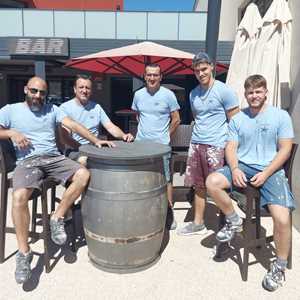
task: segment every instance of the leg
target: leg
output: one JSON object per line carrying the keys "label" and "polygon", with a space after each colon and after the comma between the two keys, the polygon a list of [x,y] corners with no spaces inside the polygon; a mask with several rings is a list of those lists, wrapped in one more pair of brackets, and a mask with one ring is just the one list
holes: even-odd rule
{"label": "leg", "polygon": [[12,217],[15,228],[18,246],[19,251],[23,253],[23,254],[29,252],[29,248],[28,241],[30,217],[28,205],[28,200],[32,193],[32,189],[22,188],[24,189],[19,189],[13,192],[13,196]]}
{"label": "leg", "polygon": [[215,172],[209,175],[206,181],[206,185],[209,195],[213,198],[217,205],[225,215],[226,222],[224,227],[217,233],[216,237],[219,242],[229,242],[234,236],[236,232],[242,231],[242,219],[238,216],[233,207],[232,200],[229,196],[226,191],[231,186],[230,182],[225,174],[228,174],[229,170],[228,166],[221,169],[224,174],[219,172]]}
{"label": "leg", "polygon": [[268,205],[273,220],[274,226],[273,230],[276,253],[277,259],[271,263],[270,269],[263,279],[262,283],[264,288],[270,291],[275,291],[278,287],[282,286],[285,279],[285,270],[287,266],[287,261],[289,253],[291,242],[291,232],[290,213],[288,208],[277,205]]}
{"label": "leg", "polygon": [[28,204],[28,200],[32,192],[32,189],[21,188],[13,192],[13,197],[12,216],[16,232],[17,241],[19,250],[16,255],[16,262],[15,279],[18,284],[21,284],[27,281],[31,276],[31,268],[30,266],[33,256],[28,244],[28,235],[30,219]]}
{"label": "leg", "polygon": [[170,207],[173,207],[173,187],[172,183],[169,182],[167,185],[167,193],[168,203]]}
{"label": "leg", "polygon": [[275,247],[276,249],[276,253],[277,257],[283,260],[287,260],[289,254],[291,241],[291,230],[290,217],[290,213],[288,208],[277,205],[269,205],[269,209],[274,223],[274,227],[273,230]]}
{"label": "leg", "polygon": [[206,185],[208,193],[213,199],[218,207],[220,208],[222,212],[226,215],[232,214],[234,212],[234,208],[232,203],[232,199],[231,199],[225,189],[229,189],[231,185],[227,178],[222,174],[217,172],[216,172],[209,175],[206,181]]}
{"label": "leg", "polygon": [[176,232],[180,235],[206,234],[207,230],[204,224],[204,214],[206,197],[205,180],[208,173],[208,164],[206,159],[206,155],[207,145],[191,144],[189,150],[188,155],[186,172],[185,177],[185,186],[194,186],[194,221],[189,223],[185,226]]}
{"label": "leg", "polygon": [[204,216],[206,197],[206,189],[195,188],[194,203],[194,223],[198,225],[200,224],[204,224]]}
{"label": "leg", "polygon": [[80,168],[71,178],[71,183],[65,191],[62,197],[62,199],[52,217],[57,219],[59,218],[63,218],[65,214],[67,211],[84,190],[88,182],[90,175],[89,171],[88,170],[84,168]]}

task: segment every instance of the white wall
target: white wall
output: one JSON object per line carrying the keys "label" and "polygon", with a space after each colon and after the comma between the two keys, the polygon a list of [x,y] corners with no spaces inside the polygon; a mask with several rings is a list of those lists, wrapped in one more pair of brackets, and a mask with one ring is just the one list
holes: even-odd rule
{"label": "white wall", "polygon": [[[220,16],[219,39],[221,41],[234,41],[235,37],[236,30],[238,25],[238,8],[246,1],[244,0],[222,0],[221,12]],[[200,0],[195,3],[195,11],[207,11],[207,8],[208,0]]]}
{"label": "white wall", "polygon": [[[289,4],[290,8],[293,18],[292,31],[293,29],[292,38],[292,43],[291,66],[291,76],[292,98],[292,104],[290,109],[290,113],[292,117],[295,133],[295,142],[300,143],[300,0],[289,0]],[[296,157],[294,165],[293,180],[293,189],[297,204],[298,208],[294,214],[293,220],[294,224],[299,231],[300,229],[300,165],[300,149],[299,147]]]}

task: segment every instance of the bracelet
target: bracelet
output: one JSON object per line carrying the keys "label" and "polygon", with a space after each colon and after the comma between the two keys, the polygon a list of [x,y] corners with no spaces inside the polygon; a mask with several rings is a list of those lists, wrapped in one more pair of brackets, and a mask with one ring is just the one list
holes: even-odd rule
{"label": "bracelet", "polygon": [[240,168],[237,166],[233,168],[232,167],[231,172],[232,172],[236,169]]}

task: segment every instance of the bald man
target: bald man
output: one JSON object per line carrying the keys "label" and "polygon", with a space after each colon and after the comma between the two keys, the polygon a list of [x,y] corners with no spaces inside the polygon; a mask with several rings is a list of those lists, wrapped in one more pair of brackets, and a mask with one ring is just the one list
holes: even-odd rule
{"label": "bald man", "polygon": [[34,189],[41,189],[42,182],[45,178],[50,177],[63,184],[70,182],[55,212],[51,216],[50,221],[51,239],[60,246],[66,242],[67,236],[64,227],[64,216],[66,212],[83,191],[88,182],[90,174],[86,168],[60,154],[56,146],[55,133],[56,124],[61,123],[72,131],[77,133],[99,147],[104,144],[114,146],[111,142],[99,140],[84,127],[68,117],[56,106],[44,103],[47,92],[47,83],[39,77],[32,77],[24,88],[25,102],[5,105],[0,111],[0,139],[10,139],[14,144],[17,160],[17,166],[13,175],[13,194],[12,217],[16,232],[18,251],[16,255],[16,267],[15,276],[16,282],[20,284],[26,282],[31,276],[31,263],[33,256],[28,243],[28,236],[30,216],[28,206],[28,201]]}

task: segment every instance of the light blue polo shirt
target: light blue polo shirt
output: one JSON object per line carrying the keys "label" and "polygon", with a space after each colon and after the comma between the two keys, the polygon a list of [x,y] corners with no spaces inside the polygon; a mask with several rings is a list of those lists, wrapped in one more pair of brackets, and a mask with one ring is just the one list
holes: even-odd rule
{"label": "light blue polo shirt", "polygon": [[169,127],[171,119],[170,116],[171,112],[179,110],[180,108],[175,95],[173,92],[166,88],[161,86],[157,92],[152,95],[148,92],[146,87],[139,90],[135,93],[132,105],[132,109],[138,112],[139,116],[138,130],[137,133],[136,140],[149,140],[160,143],[165,144],[169,144],[170,142]]}
{"label": "light blue polo shirt", "polygon": [[293,128],[291,118],[287,112],[278,108],[271,106],[267,106],[265,110],[252,118],[249,108],[247,108],[235,115],[234,115],[229,124],[229,135],[228,140],[238,142],[238,146],[237,153],[239,161],[245,164],[253,167],[261,171],[271,163],[278,151],[278,140],[284,138],[293,138],[294,136]]}
{"label": "light blue polo shirt", "polygon": [[0,125],[7,129],[13,129],[25,135],[31,142],[32,146],[22,150],[19,149],[15,146],[17,161],[22,160],[26,158],[38,155],[56,155],[60,154],[56,146],[55,133],[56,124],[62,121],[64,117],[66,117],[65,113],[56,106],[49,104],[45,104],[39,112],[32,112],[24,101],[23,103],[9,104],[3,107],[0,111]]}
{"label": "light blue polo shirt", "polygon": [[199,85],[190,92],[190,103],[195,122],[193,129],[191,141],[198,144],[206,144],[224,148],[228,132],[228,127],[226,111],[239,106],[238,98],[232,89],[220,81],[216,80],[210,89],[204,89]]}
{"label": "light blue polo shirt", "polygon": [[[99,133],[99,124],[105,126],[110,120],[106,113],[98,103],[92,101],[88,101],[88,103],[84,106],[77,102],[78,101],[74,98],[62,104],[60,107],[66,114],[68,116],[77,122],[81,124],[87,128],[93,134],[98,137]],[[90,142],[76,133],[72,133],[72,138],[81,144],[86,144],[90,143]]]}

